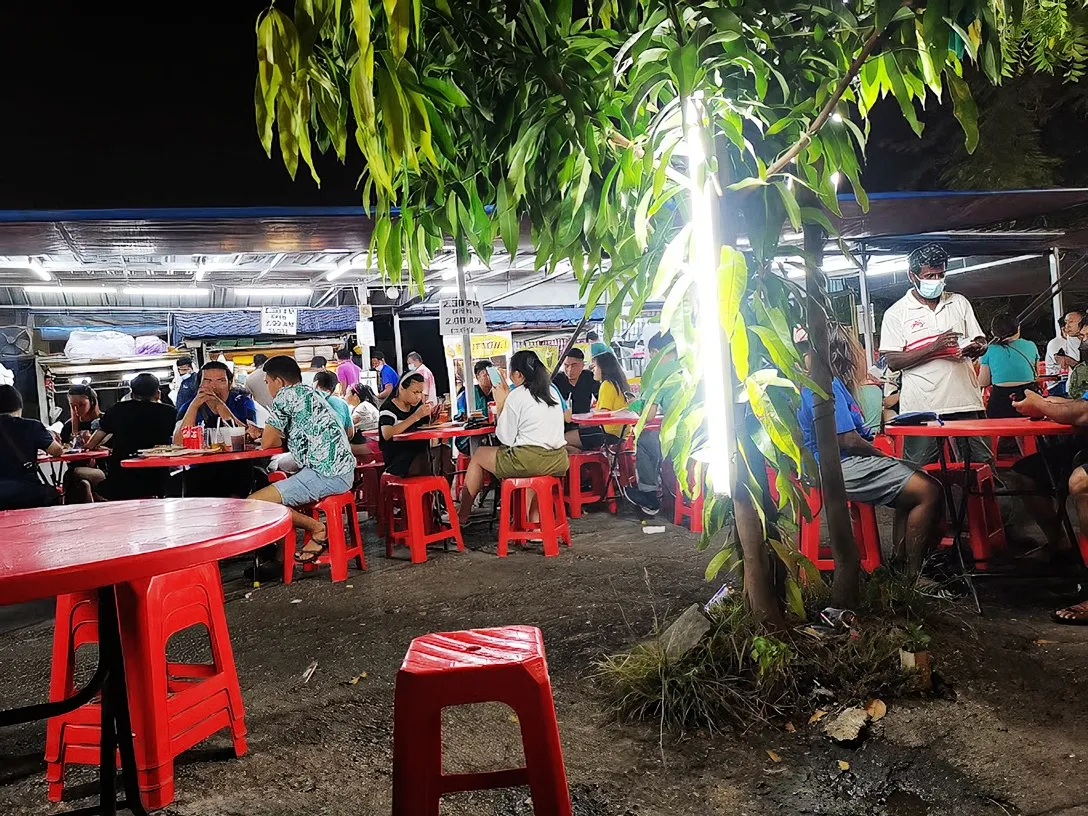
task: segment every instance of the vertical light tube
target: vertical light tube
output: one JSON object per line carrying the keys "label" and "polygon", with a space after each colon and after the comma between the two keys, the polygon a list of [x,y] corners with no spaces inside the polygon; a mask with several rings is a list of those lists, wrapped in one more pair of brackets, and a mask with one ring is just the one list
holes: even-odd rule
{"label": "vertical light tube", "polygon": [[728,341],[722,329],[718,284],[720,249],[716,244],[713,214],[716,210],[716,195],[708,178],[707,158],[702,125],[701,94],[685,100],[685,139],[689,164],[692,219],[689,267],[695,277],[698,300],[697,329],[699,337],[700,365],[704,380],[705,419],[708,433],[709,451],[705,459],[714,493],[729,494],[732,486],[733,466],[736,443],[733,421],[734,401],[731,382],[725,367],[728,363]]}

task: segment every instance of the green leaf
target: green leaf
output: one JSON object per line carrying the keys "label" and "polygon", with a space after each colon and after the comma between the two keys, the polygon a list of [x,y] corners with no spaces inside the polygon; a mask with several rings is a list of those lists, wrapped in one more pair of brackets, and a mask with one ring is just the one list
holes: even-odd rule
{"label": "green leaf", "polygon": [[371,0],[350,0],[350,6],[352,13],[352,26],[359,51],[363,52],[367,47],[372,47],[372,21]]}
{"label": "green leaf", "polygon": [[902,114],[917,136],[921,136],[923,127],[917,116],[909,90],[892,52],[886,52],[881,58],[891,84],[892,93],[899,105]]}
{"label": "green leaf", "polygon": [[635,211],[634,222],[634,235],[636,243],[640,250],[646,250],[648,239],[648,209],[653,196],[652,186],[645,191],[639,201]]}
{"label": "green leaf", "polygon": [[517,212],[510,191],[510,185],[506,179],[502,179],[497,187],[497,214],[500,235],[504,246],[511,257],[510,262],[512,263],[517,253],[520,237],[520,229]]}
{"label": "green leaf", "polygon": [[705,571],[705,580],[709,582],[714,580],[723,567],[728,563],[731,554],[728,549],[723,548],[714,555],[708,564]]}
{"label": "green leaf", "polygon": [[968,153],[973,153],[978,144],[979,136],[977,120],[977,109],[968,84],[953,72],[948,70],[946,76],[953,103],[954,114],[963,129],[965,137],[965,146]]}
{"label": "green leaf", "polygon": [[402,59],[406,54],[409,35],[412,27],[412,0],[382,0],[388,22],[392,52],[396,60]]}
{"label": "green leaf", "polygon": [[768,182],[763,178],[749,176],[739,181],[729,185],[727,189],[734,191],[740,191],[755,187],[760,187],[767,186]]}
{"label": "green leaf", "polygon": [[802,225],[800,208],[793,193],[785,183],[781,182],[773,182],[774,186],[777,190],[781,199],[791,225],[794,231],[799,231]]}

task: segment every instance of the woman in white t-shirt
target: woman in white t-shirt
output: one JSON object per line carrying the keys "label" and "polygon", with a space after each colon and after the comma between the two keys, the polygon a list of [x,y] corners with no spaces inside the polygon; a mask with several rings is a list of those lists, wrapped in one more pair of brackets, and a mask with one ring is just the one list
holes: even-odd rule
{"label": "woman in white t-shirt", "polygon": [[502,447],[481,446],[473,453],[466,472],[460,500],[459,517],[466,520],[476,496],[483,487],[485,473],[490,473],[501,479],[564,474],[569,466],[564,429],[569,412],[556,388],[552,385],[549,371],[533,351],[525,350],[513,354],[510,363],[510,378],[514,385],[512,389],[502,382],[492,384],[497,416],[496,435]]}

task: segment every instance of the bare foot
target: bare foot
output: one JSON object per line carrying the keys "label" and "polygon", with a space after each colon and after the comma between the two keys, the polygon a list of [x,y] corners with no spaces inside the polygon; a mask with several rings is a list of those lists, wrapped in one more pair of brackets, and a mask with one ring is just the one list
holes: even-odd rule
{"label": "bare foot", "polygon": [[1059,610],[1053,613],[1053,619],[1060,623],[1075,625],[1088,625],[1088,600]]}

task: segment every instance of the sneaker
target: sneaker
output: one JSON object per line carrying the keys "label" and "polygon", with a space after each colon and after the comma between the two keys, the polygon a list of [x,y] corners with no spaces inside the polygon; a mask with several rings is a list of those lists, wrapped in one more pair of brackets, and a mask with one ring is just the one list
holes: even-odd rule
{"label": "sneaker", "polygon": [[660,505],[658,497],[655,493],[650,492],[631,487],[624,487],[622,491],[626,499],[636,506],[647,515],[654,516],[658,514],[660,510]]}

